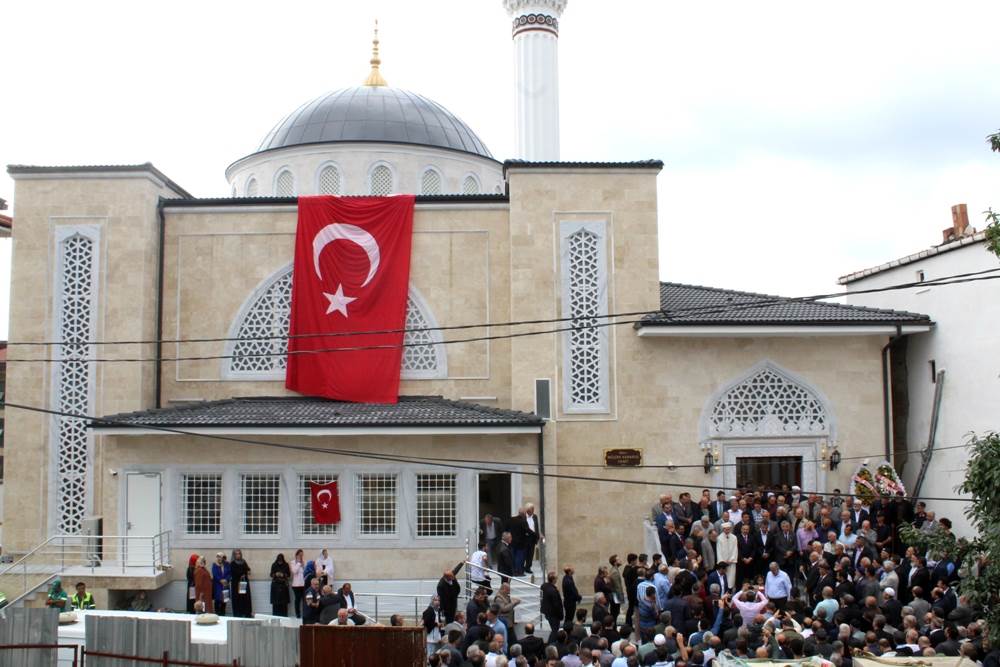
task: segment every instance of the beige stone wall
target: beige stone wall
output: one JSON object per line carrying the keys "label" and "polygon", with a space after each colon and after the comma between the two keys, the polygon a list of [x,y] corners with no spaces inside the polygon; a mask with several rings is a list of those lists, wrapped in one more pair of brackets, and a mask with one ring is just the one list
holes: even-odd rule
{"label": "beige stone wall", "polygon": [[[11,279],[10,341],[50,341],[53,337],[53,302],[56,229],[69,225],[96,225],[100,228],[98,308],[95,317],[98,340],[147,340],[155,337],[155,303],[157,223],[156,206],[158,196],[178,196],[142,175],[133,173],[119,176],[105,174],[100,178],[16,178],[16,211]],[[36,545],[48,533],[50,417],[11,408],[6,416],[4,551],[20,551]],[[95,376],[95,413],[106,414],[149,407],[152,401],[154,364],[150,363],[97,364]],[[10,402],[43,407],[51,406],[52,364],[8,361],[7,397]],[[100,347],[101,356],[151,357],[154,349],[151,345]],[[11,347],[10,359],[47,358],[52,349]],[[103,467],[102,451],[96,446],[94,452],[96,467]],[[101,494],[101,477],[95,476],[94,492]]]}

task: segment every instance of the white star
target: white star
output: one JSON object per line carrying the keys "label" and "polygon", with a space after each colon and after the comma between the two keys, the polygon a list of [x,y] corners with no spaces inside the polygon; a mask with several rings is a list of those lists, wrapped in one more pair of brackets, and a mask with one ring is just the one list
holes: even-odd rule
{"label": "white star", "polygon": [[335,294],[323,293],[329,301],[329,306],[326,312],[328,315],[338,310],[345,318],[348,317],[347,305],[357,298],[344,296],[342,286],[338,284],[338,288]]}

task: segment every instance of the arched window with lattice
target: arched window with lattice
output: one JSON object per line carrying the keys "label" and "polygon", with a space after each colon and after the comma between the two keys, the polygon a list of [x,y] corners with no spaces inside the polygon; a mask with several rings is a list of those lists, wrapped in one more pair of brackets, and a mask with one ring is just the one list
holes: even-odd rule
{"label": "arched window with lattice", "polygon": [[463,194],[469,195],[474,194],[480,194],[480,183],[476,176],[472,174],[468,174],[463,181],[462,190]]}
{"label": "arched window with lattice", "polygon": [[284,197],[292,197],[296,195],[295,181],[293,175],[289,169],[282,169],[275,178],[274,191],[275,196]]}
{"label": "arched window with lattice", "polygon": [[[226,352],[227,360],[225,378],[233,380],[283,380],[286,364],[286,339],[289,327],[292,278],[292,266],[287,266],[266,279],[253,293],[242,306],[231,328]],[[447,377],[447,356],[442,336],[432,312],[422,295],[411,285],[408,295],[402,366],[402,379],[427,379]]]}
{"label": "arched window with lattice", "polygon": [[340,170],[334,165],[328,165],[321,167],[317,180],[317,193],[323,195],[340,195],[342,192],[342,182]]}
{"label": "arched window with lattice", "polygon": [[426,195],[435,195],[442,194],[442,178],[440,173],[434,168],[428,168],[424,170],[421,179],[421,194]]}
{"label": "arched window with lattice", "polygon": [[560,224],[560,253],[563,317],[574,318],[566,323],[571,329],[563,335],[563,410],[568,413],[606,413],[610,411],[610,372],[608,330],[603,324],[608,311],[608,277],[605,223],[598,221],[583,222],[567,221]]}
{"label": "arched window with lattice", "polygon": [[245,193],[247,197],[256,197],[258,194],[258,186],[256,178],[252,177],[246,183]]}
{"label": "arched window with lattice", "polygon": [[371,170],[369,176],[369,194],[379,196],[386,196],[392,194],[394,190],[394,184],[392,171],[386,164],[377,164]]}
{"label": "arched window with lattice", "polygon": [[766,361],[757,365],[738,379],[727,384],[710,399],[704,408],[700,427],[702,440],[714,438],[765,437],[786,436],[833,437],[833,419],[828,402],[817,389],[771,362]]}

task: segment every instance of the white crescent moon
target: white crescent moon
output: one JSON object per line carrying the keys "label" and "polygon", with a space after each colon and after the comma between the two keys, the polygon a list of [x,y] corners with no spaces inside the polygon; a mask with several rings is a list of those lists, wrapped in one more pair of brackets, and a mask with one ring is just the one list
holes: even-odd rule
{"label": "white crescent moon", "polygon": [[370,268],[368,274],[361,287],[367,285],[376,273],[380,262],[380,249],[375,239],[367,232],[358,226],[342,223],[334,223],[326,226],[317,233],[313,241],[313,253],[314,267],[317,277],[322,279],[319,258],[325,246],[336,240],[346,240],[355,243],[365,250],[369,260]]}
{"label": "white crescent moon", "polygon": [[328,489],[321,489],[317,494],[317,500],[321,502],[322,502],[322,498],[325,493],[332,501],[332,492]]}

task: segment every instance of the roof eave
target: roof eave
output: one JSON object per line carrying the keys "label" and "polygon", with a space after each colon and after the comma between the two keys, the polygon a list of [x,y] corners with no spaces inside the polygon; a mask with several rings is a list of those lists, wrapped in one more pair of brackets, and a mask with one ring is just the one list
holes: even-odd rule
{"label": "roof eave", "polygon": [[721,337],[806,337],[906,335],[929,332],[935,325],[929,321],[908,321],[906,322],[889,322],[869,323],[861,322],[810,322],[760,323],[734,322],[714,323],[683,323],[641,322],[634,325],[639,337],[696,337],[700,338]]}
{"label": "roof eave", "polygon": [[116,173],[124,173],[128,174],[143,173],[151,175],[161,182],[166,187],[182,197],[193,198],[192,194],[180,186],[149,162],[140,164],[122,165],[74,165],[66,166],[44,165],[28,165],[12,164],[7,166],[7,173],[15,178],[20,177],[38,178],[47,175],[82,175],[91,174],[112,175]]}
{"label": "roof eave", "polygon": [[310,437],[351,436],[460,435],[499,435],[538,434],[544,427],[544,421],[500,424],[463,424],[445,423],[429,424],[425,423],[374,425],[299,425],[277,424],[267,425],[255,424],[251,425],[231,424],[207,425],[171,424],[115,424],[93,425],[89,428],[96,434],[111,435],[205,435],[306,436]]}

